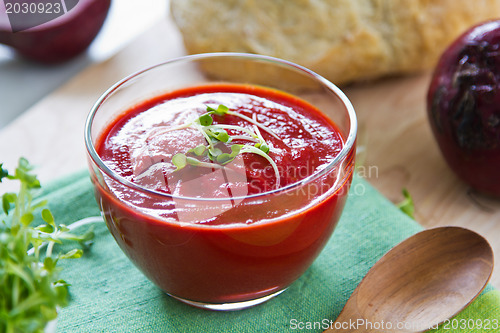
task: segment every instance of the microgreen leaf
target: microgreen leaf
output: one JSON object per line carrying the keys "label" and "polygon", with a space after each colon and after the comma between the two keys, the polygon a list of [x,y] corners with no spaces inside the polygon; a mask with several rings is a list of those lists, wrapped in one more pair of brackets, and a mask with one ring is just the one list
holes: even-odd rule
{"label": "microgreen leaf", "polygon": [[212,137],[222,142],[227,143],[230,139],[230,137],[227,132],[223,129],[215,127],[212,127],[211,129],[206,132]]}
{"label": "microgreen leaf", "polygon": [[23,157],[21,157],[18,162],[18,168],[21,169],[26,170],[24,171],[29,171],[33,170],[33,167],[32,167],[27,159]]}
{"label": "microgreen leaf", "polygon": [[2,203],[3,209],[6,215],[8,215],[11,207],[12,206],[10,205],[15,203],[17,199],[17,195],[14,193],[4,193],[4,194],[2,197]]}
{"label": "microgreen leaf", "polygon": [[44,224],[36,227],[35,229],[40,231],[44,233],[52,233],[55,229],[52,225],[48,224]]}
{"label": "microgreen leaf", "polygon": [[44,268],[48,271],[52,271],[54,270],[56,265],[56,261],[51,257],[46,257],[43,262]]}
{"label": "microgreen leaf", "polygon": [[16,167],[15,172],[14,179],[17,179],[24,183],[28,188],[32,189],[36,188],[40,188],[40,183],[36,176],[36,175],[29,173],[33,170],[33,166],[31,166],[29,162],[24,158],[20,158],[18,164],[17,169]]}
{"label": "microgreen leaf", "polygon": [[223,105],[219,105],[216,111],[215,112],[216,114],[221,115],[226,114],[229,110],[229,108],[228,107]]}
{"label": "microgreen leaf", "polygon": [[209,150],[209,155],[213,157],[215,157],[223,153],[221,149],[217,148],[216,148]]}
{"label": "microgreen leaf", "polygon": [[196,147],[189,150],[188,149],[188,153],[192,153],[191,152],[198,156],[202,156],[206,154],[207,152],[207,147],[205,145],[201,144]]}
{"label": "microgreen leaf", "polygon": [[54,218],[52,214],[49,209],[43,209],[41,215],[42,213],[42,219],[47,223],[50,225],[54,226],[55,225]]}
{"label": "microgreen leaf", "polygon": [[230,154],[226,153],[224,153],[222,154],[217,156],[216,161],[221,164],[226,164],[233,160],[234,158],[231,157]]}
{"label": "microgreen leaf", "polygon": [[218,115],[223,115],[228,113],[229,109],[227,106],[220,104],[222,105],[218,105],[217,109],[213,108],[214,107],[207,106],[206,110],[209,112],[212,112]]}
{"label": "microgreen leaf", "polygon": [[3,164],[4,163],[0,164],[0,181],[1,183],[3,178],[7,178],[9,174],[7,170],[3,169]]}
{"label": "microgreen leaf", "polygon": [[218,155],[216,160],[217,160],[218,163],[223,164],[223,165],[228,163],[235,159],[235,158],[239,153],[241,149],[241,145],[232,145],[231,148],[231,154],[225,153]]}
{"label": "microgreen leaf", "polygon": [[26,226],[30,225],[34,220],[34,216],[31,212],[27,212],[21,216],[21,223]]}
{"label": "microgreen leaf", "polygon": [[80,249],[73,249],[64,254],[60,255],[60,259],[74,259],[82,257],[83,253],[84,252]]}
{"label": "microgreen leaf", "polygon": [[8,215],[8,213],[10,209],[10,203],[6,195],[3,195],[2,198],[2,207],[5,214]]}
{"label": "microgreen leaf", "polygon": [[254,145],[254,147],[255,147],[263,151],[263,152],[267,154],[268,153],[270,149],[268,145],[267,144],[262,142],[259,142]]}
{"label": "microgreen leaf", "polygon": [[232,145],[231,148],[232,152],[231,155],[234,156],[235,156],[240,153],[241,149],[244,146],[242,145]]}
{"label": "microgreen leaf", "polygon": [[172,158],[172,163],[177,167],[175,171],[177,171],[183,168],[187,165],[186,159],[186,155],[181,153],[177,153],[179,154],[175,154]]}
{"label": "microgreen leaf", "polygon": [[400,203],[398,204],[398,208],[407,215],[413,219],[414,219],[414,215],[415,209],[413,198],[411,196],[409,192],[405,187],[402,191],[402,193],[405,199]]}
{"label": "microgreen leaf", "polygon": [[204,126],[208,126],[212,124],[213,120],[210,114],[203,114],[203,115],[199,117],[197,121],[200,125]]}
{"label": "microgreen leaf", "polygon": [[260,147],[257,147],[265,153],[267,154],[267,152],[268,154],[270,149],[269,146],[266,144],[261,144]]}

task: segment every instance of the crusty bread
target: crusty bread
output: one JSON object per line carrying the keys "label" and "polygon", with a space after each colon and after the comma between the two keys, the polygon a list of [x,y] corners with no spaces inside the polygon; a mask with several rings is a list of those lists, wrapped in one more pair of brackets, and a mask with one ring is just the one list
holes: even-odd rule
{"label": "crusty bread", "polygon": [[377,78],[382,76],[415,72],[433,67],[444,48],[470,26],[485,20],[500,17],[500,0],[215,0],[170,0],[172,15],[182,34],[188,53],[222,52],[227,51],[257,53],[278,57],[298,63],[315,71],[337,84],[344,84],[352,81]]}

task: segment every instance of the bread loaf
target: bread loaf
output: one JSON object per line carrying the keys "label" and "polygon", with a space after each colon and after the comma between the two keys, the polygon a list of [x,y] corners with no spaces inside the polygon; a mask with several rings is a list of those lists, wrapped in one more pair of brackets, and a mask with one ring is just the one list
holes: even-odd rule
{"label": "bread loaf", "polygon": [[186,49],[190,53],[221,52],[243,52],[263,54],[290,60],[313,70],[339,85],[358,80],[374,79],[382,76],[409,73],[432,68],[445,47],[462,32],[472,25],[488,19],[500,17],[500,0],[267,0],[170,0],[172,16],[183,36]]}

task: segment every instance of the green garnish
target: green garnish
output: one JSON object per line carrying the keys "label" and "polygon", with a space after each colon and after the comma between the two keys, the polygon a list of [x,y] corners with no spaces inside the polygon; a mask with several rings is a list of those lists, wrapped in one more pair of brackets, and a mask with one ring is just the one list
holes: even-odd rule
{"label": "green garnish", "polygon": [[[280,139],[272,130],[258,122],[254,112],[253,119],[237,112],[232,111],[226,106],[220,105],[216,108],[206,106],[206,112],[193,121],[185,124],[167,129],[167,132],[192,127],[197,128],[206,140],[207,145],[198,145],[197,147],[190,149],[185,153],[178,153],[172,157],[172,161],[177,171],[189,165],[211,168],[219,168],[231,162],[241,153],[255,153],[267,159],[273,168],[277,181],[275,186],[279,188],[280,174],[276,164],[269,156],[270,146],[261,135],[260,128],[276,138]],[[253,125],[253,130],[241,126],[221,124],[213,124],[212,114],[221,116],[228,115],[236,116],[247,121]],[[234,144],[230,146],[231,153],[225,153],[215,145],[220,142],[227,144],[236,139],[248,141],[253,144]],[[236,130],[245,134],[232,136],[227,133],[227,130]],[[207,156],[213,163],[204,162],[194,157]]]}
{"label": "green garnish", "polygon": [[223,164],[223,165],[228,163],[233,160],[240,152],[243,145],[232,145],[231,148],[231,152],[230,154],[226,153],[224,153],[217,155],[216,160],[218,163]]}
{"label": "green garnish", "polygon": [[181,153],[177,153],[179,154],[175,154],[172,158],[172,163],[177,167],[176,171],[181,169],[185,167],[187,164],[186,155]]}
{"label": "green garnish", "polygon": [[410,194],[408,190],[404,188],[402,191],[402,193],[405,199],[400,203],[398,204],[398,208],[414,220],[414,216],[415,208],[413,199]]}
{"label": "green garnish", "polygon": [[192,157],[188,156],[185,155],[187,154],[180,153],[176,153],[172,158],[172,163],[177,167],[175,171],[179,170],[183,168],[188,165],[203,167],[212,168],[221,168],[222,166],[215,164],[204,162]]}
{"label": "green garnish", "polygon": [[222,128],[215,126],[206,125],[205,128],[206,128],[206,132],[209,136],[214,138],[219,141],[226,143],[230,141],[230,137],[227,132],[227,131]]}
{"label": "green garnish", "polygon": [[223,105],[220,105],[216,108],[218,109],[215,109],[209,106],[206,106],[207,112],[212,112],[218,115],[223,115],[228,113],[229,112],[229,108],[228,107]]}
{"label": "green garnish", "polygon": [[208,152],[207,148],[202,144],[200,144],[200,145],[192,149],[188,150],[188,153],[193,153],[198,156],[205,156]]}
{"label": "green garnish", "polygon": [[209,115],[211,114],[206,113],[198,118],[197,121],[200,125],[204,126],[208,126],[212,124],[213,120],[213,118]]}
{"label": "green garnish", "polygon": [[[37,226],[33,226],[36,212],[46,205],[46,201],[34,203],[33,191],[41,187],[39,180],[32,172],[33,168],[26,159],[21,158],[15,171],[12,175],[0,163],[0,182],[7,180],[19,181],[20,188],[18,193],[9,192],[2,195],[2,207],[4,216],[0,213],[1,222],[0,227],[0,332],[43,332],[44,328],[48,322],[56,318],[57,314],[57,308],[67,305],[69,300],[69,284],[58,277],[61,269],[58,265],[59,260],[82,257],[83,249],[73,249],[64,253],[54,253],[54,244],[61,244],[67,241],[76,241],[86,248],[90,245],[94,235],[91,230],[82,235],[77,235],[71,232],[72,226],[57,225],[50,210],[45,208],[39,213],[43,223]],[[87,223],[77,222],[79,226]]]}
{"label": "green garnish", "polygon": [[262,144],[259,142],[254,145],[254,147],[258,148],[263,151],[263,152],[267,154],[268,153],[270,149],[268,145],[266,144]]}

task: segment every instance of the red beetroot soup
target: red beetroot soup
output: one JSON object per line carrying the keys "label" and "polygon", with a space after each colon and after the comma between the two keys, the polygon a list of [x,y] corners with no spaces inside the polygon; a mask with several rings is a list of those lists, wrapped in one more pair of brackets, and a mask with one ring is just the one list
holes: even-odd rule
{"label": "red beetroot soup", "polygon": [[[341,169],[326,170],[343,148],[345,139],[335,124],[315,107],[301,99],[279,91],[250,85],[213,84],[187,88],[164,94],[135,105],[118,116],[99,136],[95,145],[98,155],[113,172],[145,190],[141,191],[106,177],[104,182],[94,181],[97,195],[110,231],[123,251],[152,281],[169,294],[186,301],[213,304],[245,302],[277,293],[285,289],[307,269],[329,239],[341,213],[352,176],[354,149],[347,155]],[[230,139],[226,142],[204,134],[203,127],[216,136],[225,132]],[[210,119],[206,124],[200,117],[208,111]],[[172,159],[180,153],[181,169]],[[308,182],[299,182],[313,175],[319,175]],[[226,159],[216,160],[219,154],[225,154]],[[221,106],[227,113],[215,112]],[[234,146],[241,150],[232,155]]]}

